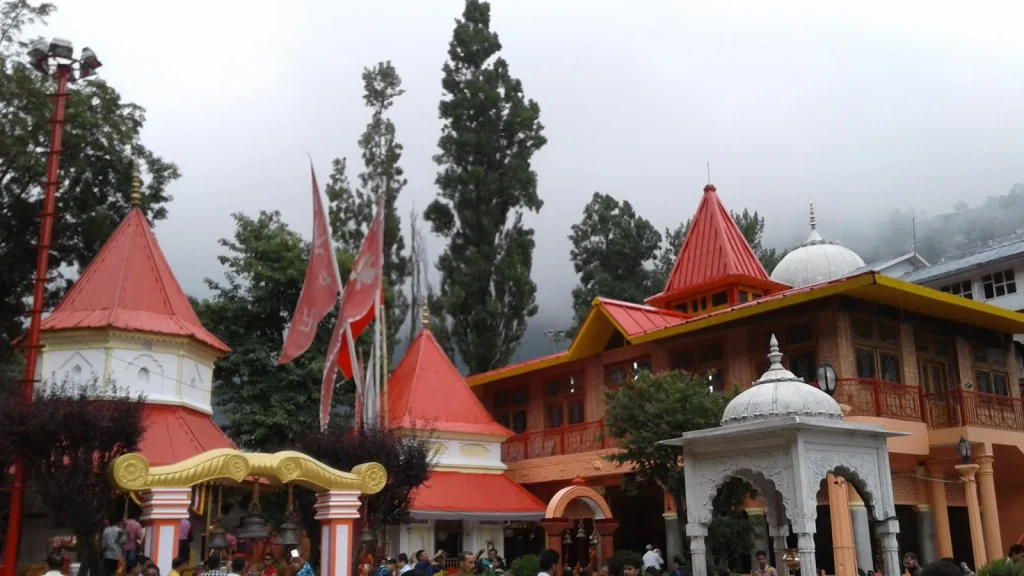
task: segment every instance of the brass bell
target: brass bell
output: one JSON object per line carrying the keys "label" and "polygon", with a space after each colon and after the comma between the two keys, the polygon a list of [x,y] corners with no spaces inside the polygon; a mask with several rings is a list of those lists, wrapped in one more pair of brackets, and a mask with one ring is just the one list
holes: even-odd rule
{"label": "brass bell", "polygon": [[218,524],[210,530],[210,534],[209,541],[207,545],[208,548],[215,551],[223,551],[229,549],[229,544],[224,531]]}
{"label": "brass bell", "polygon": [[293,522],[293,517],[287,517],[285,522],[280,525],[276,542],[279,545],[286,547],[294,547],[299,545],[299,541],[298,534],[299,526]]}
{"label": "brass bell", "polygon": [[241,524],[241,528],[237,537],[252,540],[264,539],[268,538],[267,527],[267,523],[259,514],[254,512],[244,517]]}

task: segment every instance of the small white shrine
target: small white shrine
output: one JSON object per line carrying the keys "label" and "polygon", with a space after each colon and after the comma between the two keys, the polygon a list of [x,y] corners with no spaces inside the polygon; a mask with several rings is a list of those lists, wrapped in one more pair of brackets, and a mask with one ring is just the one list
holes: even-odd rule
{"label": "small white shrine", "polygon": [[[857,489],[875,522],[875,529],[880,538],[886,576],[900,576],[901,570],[897,539],[898,531],[886,438],[906,435],[876,426],[844,422],[841,408],[833,398],[815,386],[808,384],[783,367],[777,340],[772,335],[768,357],[772,365],[751,387],[732,400],[725,410],[721,427],[687,433],[665,443],[684,447],[687,518],[686,532],[690,542],[693,576],[707,576],[705,539],[712,516],[712,502],[720,487],[733,476],[751,483],[765,502],[765,516],[777,559],[783,557],[790,530],[797,535],[801,574],[812,576],[818,574],[814,540],[817,512],[817,493],[821,482],[829,473],[845,479]],[[785,566],[779,566],[781,576],[789,576]]]}

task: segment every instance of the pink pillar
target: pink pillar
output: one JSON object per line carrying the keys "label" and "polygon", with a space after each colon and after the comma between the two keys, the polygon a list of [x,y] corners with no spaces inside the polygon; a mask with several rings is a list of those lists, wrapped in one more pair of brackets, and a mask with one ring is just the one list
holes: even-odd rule
{"label": "pink pillar", "polygon": [[145,527],[144,553],[159,567],[161,574],[167,574],[171,569],[171,564],[178,551],[178,530],[181,520],[189,517],[189,510],[192,500],[192,488],[156,488],[143,493],[141,521]]}
{"label": "pink pillar", "polygon": [[359,511],[361,504],[359,499],[360,491],[350,491],[337,490],[318,493],[315,506],[316,514],[315,518],[321,522],[321,545],[320,572],[321,576],[351,576],[354,539],[353,528],[354,520],[360,517]]}

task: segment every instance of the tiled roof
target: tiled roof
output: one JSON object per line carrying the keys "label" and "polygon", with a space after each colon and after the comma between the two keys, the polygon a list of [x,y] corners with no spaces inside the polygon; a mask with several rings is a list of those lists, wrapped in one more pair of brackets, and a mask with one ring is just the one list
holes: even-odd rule
{"label": "tiled roof", "polygon": [[661,309],[650,306],[603,298],[597,298],[599,304],[608,314],[622,331],[630,337],[649,332],[684,322],[690,316],[674,311]]}
{"label": "tiled roof", "polygon": [[54,311],[42,321],[41,329],[45,331],[90,328],[116,328],[133,331],[190,337],[223,352],[231,350],[204,328],[174,276],[142,211],[135,207],[121,223]]}
{"label": "tiled roof", "polygon": [[177,463],[207,451],[222,448],[235,448],[234,444],[212,420],[212,416],[184,407],[153,404],[146,404],[143,409],[143,425],[145,429],[139,450],[152,467]]}
{"label": "tiled roof", "polygon": [[496,516],[531,515],[544,516],[545,505],[527,490],[503,474],[486,474],[431,471],[430,478],[413,493],[410,509],[415,512],[460,513],[492,514]]}

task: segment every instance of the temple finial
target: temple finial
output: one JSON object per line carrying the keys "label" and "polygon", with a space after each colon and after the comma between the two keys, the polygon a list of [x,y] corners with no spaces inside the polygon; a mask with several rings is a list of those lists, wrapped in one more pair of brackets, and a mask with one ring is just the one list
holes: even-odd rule
{"label": "temple finial", "polygon": [[429,320],[429,310],[428,305],[425,301],[422,307],[422,326],[425,328],[429,328],[430,321]]}
{"label": "temple finial", "polygon": [[141,206],[141,189],[142,183],[140,175],[139,164],[137,160],[133,160],[132,185],[130,199],[131,206],[134,208]]}
{"label": "temple finial", "polygon": [[810,216],[809,220],[810,222],[810,226],[812,230],[816,230],[816,219],[814,206],[813,199],[810,202]]}
{"label": "temple finial", "polygon": [[780,351],[778,341],[774,333],[773,333],[770,339],[770,351],[767,356],[771,363],[769,370],[778,369],[783,369],[781,362],[783,355]]}

